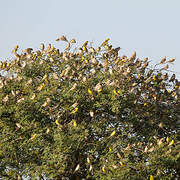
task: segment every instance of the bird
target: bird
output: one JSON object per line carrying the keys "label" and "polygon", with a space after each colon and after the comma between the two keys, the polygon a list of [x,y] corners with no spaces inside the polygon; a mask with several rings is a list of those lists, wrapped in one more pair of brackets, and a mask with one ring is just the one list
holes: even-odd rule
{"label": "bird", "polygon": [[80,169],[80,165],[78,164],[75,169],[74,172],[78,171]]}
{"label": "bird", "polygon": [[82,48],[78,48],[78,53],[80,56],[83,52],[83,49]]}
{"label": "bird", "polygon": [[95,53],[95,49],[92,47],[90,47],[89,50],[90,53],[94,54]]}
{"label": "bird", "polygon": [[171,59],[167,62],[171,63],[175,61],[176,59],[177,58],[173,58]]}
{"label": "bird", "polygon": [[17,44],[12,51],[12,53],[16,53],[19,47]]}
{"label": "bird", "polygon": [[160,64],[162,64],[166,61],[166,57],[163,57],[161,61],[160,60]]}
{"label": "bird", "polygon": [[116,52],[117,52],[122,48],[118,47],[113,50]]}
{"label": "bird", "polygon": [[143,61],[145,64],[148,60],[148,57],[147,57],[143,59]]}
{"label": "bird", "polygon": [[45,46],[44,45],[42,42],[40,47],[41,51],[44,51]]}
{"label": "bird", "polygon": [[68,50],[70,49],[70,45],[71,45],[69,42],[65,48],[65,50],[69,51]]}
{"label": "bird", "polygon": [[88,41],[85,41],[84,45],[83,43],[83,47],[86,47],[88,43]]}
{"label": "bird", "polygon": [[170,79],[169,82],[173,82],[175,79],[175,74],[173,74]]}
{"label": "bird", "polygon": [[32,48],[28,48],[24,50],[25,53],[30,54],[31,54],[31,53],[33,49]]}
{"label": "bird", "polygon": [[167,65],[160,70],[166,70],[170,67],[168,66],[170,65],[166,64]]}
{"label": "bird", "polygon": [[135,60],[136,56],[136,52],[134,51],[131,56],[130,59]]}
{"label": "bird", "polygon": [[74,39],[72,39],[71,38],[70,43],[76,43],[76,40]]}
{"label": "bird", "polygon": [[110,137],[114,136],[116,133],[115,129],[111,134],[110,136],[112,136]]}
{"label": "bird", "polygon": [[86,52],[88,52],[87,48],[88,47],[84,46],[81,48]]}
{"label": "bird", "polygon": [[67,38],[63,35],[62,36],[56,39],[56,41],[63,41],[68,42]]}

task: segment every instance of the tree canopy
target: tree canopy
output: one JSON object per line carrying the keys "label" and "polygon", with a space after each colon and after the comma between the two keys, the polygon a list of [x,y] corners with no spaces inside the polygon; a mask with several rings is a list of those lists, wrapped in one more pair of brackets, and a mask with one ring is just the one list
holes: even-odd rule
{"label": "tree canopy", "polygon": [[39,50],[34,51],[31,47],[26,49],[20,53],[17,45],[12,52],[15,58],[8,62],[3,60],[0,65],[1,70],[0,83],[0,178],[7,179],[51,179],[55,180],[62,179],[129,179],[179,179],[180,170],[180,148],[178,127],[180,123],[180,82],[173,73],[168,70],[170,64],[174,62],[175,58],[169,59],[165,57],[157,64],[153,66],[148,58],[141,59],[136,56],[136,51],[129,57],[122,55],[119,47],[113,47],[107,38],[98,48],[92,47],[88,40],[79,48],[75,47],[76,40],[72,38],[69,42],[64,35],[56,40],[67,44],[63,52],[50,44],[45,47],[42,43]]}

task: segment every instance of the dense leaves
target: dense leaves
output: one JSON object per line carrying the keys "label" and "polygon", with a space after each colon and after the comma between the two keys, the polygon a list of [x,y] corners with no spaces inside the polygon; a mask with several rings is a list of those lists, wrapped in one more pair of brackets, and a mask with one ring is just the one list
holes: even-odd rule
{"label": "dense leaves", "polygon": [[18,55],[18,45],[14,48],[13,53],[15,57],[11,62],[1,62],[0,95],[0,177],[4,179],[89,179],[179,179],[180,154],[179,133],[178,129],[180,117],[180,84],[176,77],[168,71],[169,66],[175,59],[167,60],[165,56],[154,68],[149,65],[150,61],[146,58],[142,60],[136,57],[135,51],[131,57],[122,56],[119,48],[112,47],[107,39],[96,49],[88,45],[88,40],[77,50],[73,46],[75,39],[68,41],[65,36],[61,36],[57,41],[65,41],[67,45],[63,53],[49,44],[46,49],[42,43],[39,51],[28,48]]}

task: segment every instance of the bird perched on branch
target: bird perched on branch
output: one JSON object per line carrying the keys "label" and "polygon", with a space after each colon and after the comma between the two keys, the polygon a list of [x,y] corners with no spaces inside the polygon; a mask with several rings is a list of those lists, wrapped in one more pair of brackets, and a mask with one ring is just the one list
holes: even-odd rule
{"label": "bird perched on branch", "polygon": [[166,61],[166,57],[163,57],[161,61],[160,60],[160,64],[162,64]]}
{"label": "bird perched on branch", "polygon": [[175,79],[175,74],[173,74],[170,79],[169,82],[173,82]]}
{"label": "bird perched on branch", "polygon": [[33,49],[32,48],[28,48],[23,51],[27,54],[31,54],[31,53]]}
{"label": "bird perched on branch", "polygon": [[56,41],[63,41],[68,42],[67,38],[63,35],[62,36],[56,39]]}
{"label": "bird perched on branch", "polygon": [[83,47],[86,47],[88,43],[88,41],[85,41],[84,45],[83,43]]}

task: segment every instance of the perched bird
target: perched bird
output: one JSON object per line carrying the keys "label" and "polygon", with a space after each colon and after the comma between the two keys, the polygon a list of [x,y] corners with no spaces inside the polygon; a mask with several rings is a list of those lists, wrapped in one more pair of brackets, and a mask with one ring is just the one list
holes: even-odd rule
{"label": "perched bird", "polygon": [[135,64],[137,68],[141,67],[142,64],[141,63],[139,60],[136,60]]}
{"label": "perched bird", "polygon": [[74,172],[78,171],[80,169],[80,165],[78,164],[75,169]]}
{"label": "perched bird", "polygon": [[47,52],[50,51],[51,47],[51,44],[48,44],[47,48]]}
{"label": "perched bird", "polygon": [[95,53],[95,49],[92,47],[90,47],[89,50],[90,53],[94,54]]}
{"label": "perched bird", "polygon": [[87,48],[88,47],[84,46],[81,48],[86,52],[88,52]]}
{"label": "perched bird", "polygon": [[162,76],[161,78],[164,80],[167,80],[168,78],[168,74],[167,73],[163,75]]}
{"label": "perched bird", "polygon": [[62,36],[56,39],[56,41],[63,41],[68,42],[67,38],[63,35]]}
{"label": "perched bird", "polygon": [[55,122],[59,127],[60,125],[60,124],[57,119]]}
{"label": "perched bird", "polygon": [[147,61],[143,66],[143,68],[146,68],[149,64]]}
{"label": "perched bird", "polygon": [[65,50],[69,51],[68,50],[70,49],[70,45],[71,45],[69,42],[65,48]]}
{"label": "perched bird", "polygon": [[74,39],[72,39],[71,38],[70,43],[76,43],[76,40]]}
{"label": "perched bird", "polygon": [[167,65],[160,70],[166,70],[170,67],[168,66],[170,65],[166,64]]}
{"label": "perched bird", "polygon": [[34,140],[37,136],[37,134],[36,134],[32,135],[33,136],[29,139],[31,140]]}
{"label": "perched bird", "polygon": [[103,46],[107,45],[107,44],[110,39],[108,38],[100,45]]}
{"label": "perched bird", "polygon": [[88,88],[88,93],[91,95],[93,95],[93,92],[89,89]]}
{"label": "perched bird", "polygon": [[88,41],[85,41],[84,45],[83,43],[83,47],[86,47],[88,43]]}
{"label": "perched bird", "polygon": [[25,53],[30,54],[31,54],[31,53],[33,49],[32,48],[28,48],[24,50]]}
{"label": "perched bird", "polygon": [[40,47],[41,51],[44,51],[45,46],[44,45],[42,42]]}
{"label": "perched bird", "polygon": [[110,137],[114,136],[116,133],[115,129],[111,134],[110,136],[112,136]]}
{"label": "perched bird", "polygon": [[173,74],[170,79],[169,82],[173,82],[175,79],[175,74]]}
{"label": "perched bird", "polygon": [[102,51],[101,50],[101,48],[99,47],[95,50],[98,52]]}
{"label": "perched bird", "polygon": [[172,146],[174,144],[174,140],[172,140],[169,144],[168,146]]}
{"label": "perched bird", "polygon": [[93,64],[97,64],[97,61],[95,57],[93,56],[91,56],[91,63]]}
{"label": "perched bird", "polygon": [[148,57],[147,57],[143,59],[143,61],[145,64],[148,60]]}
{"label": "perched bird", "polygon": [[12,51],[12,53],[16,53],[19,47],[17,44]]}
{"label": "perched bird", "polygon": [[118,51],[122,48],[118,47],[113,50],[118,53]]}
{"label": "perched bird", "polygon": [[162,64],[166,61],[166,57],[163,57],[161,61],[160,60],[160,64]]}
{"label": "perched bird", "polygon": [[83,52],[83,49],[82,48],[78,48],[78,53],[80,56]]}
{"label": "perched bird", "polygon": [[136,52],[134,51],[131,56],[130,58],[131,60],[135,60],[136,58]]}
{"label": "perched bird", "polygon": [[177,58],[173,58],[171,59],[167,62],[171,63],[175,61],[176,59]]}

